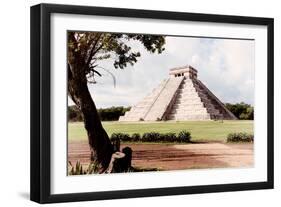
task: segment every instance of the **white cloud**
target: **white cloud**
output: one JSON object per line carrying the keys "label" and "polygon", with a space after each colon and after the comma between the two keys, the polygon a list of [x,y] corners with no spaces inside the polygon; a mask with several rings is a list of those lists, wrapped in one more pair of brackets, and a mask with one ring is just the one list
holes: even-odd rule
{"label": "white cloud", "polygon": [[113,82],[111,76],[104,71],[100,71],[105,75],[99,79],[97,84],[89,86],[92,95],[98,108],[103,107],[122,105],[134,105],[146,95],[152,91],[163,79],[168,78],[168,73],[170,68],[186,65],[190,64],[198,70],[198,77],[208,88],[224,102],[239,102],[243,101],[247,103],[253,104],[254,96],[254,41],[244,40],[217,39],[201,38],[178,37],[167,37],[165,46],[166,50],[161,54],[151,54],[145,51],[139,44],[131,43],[132,48],[137,48],[141,53],[139,60],[134,66],[129,66],[123,70],[117,70],[112,66],[112,62],[103,62],[101,65],[111,71],[116,78],[116,87],[114,88]]}
{"label": "white cloud", "polygon": [[209,54],[209,62],[207,57],[202,56],[202,58],[199,62],[199,67],[202,71],[199,75],[208,86],[213,91],[218,94],[219,98],[226,102],[238,102],[243,101],[248,103],[253,104],[254,96],[254,41],[240,40],[217,40],[212,42],[213,46]]}

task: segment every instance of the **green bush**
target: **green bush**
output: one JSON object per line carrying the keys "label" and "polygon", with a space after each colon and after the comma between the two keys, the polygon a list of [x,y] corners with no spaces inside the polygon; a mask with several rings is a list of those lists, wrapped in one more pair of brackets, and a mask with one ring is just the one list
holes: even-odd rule
{"label": "green bush", "polygon": [[187,143],[191,142],[191,136],[190,132],[183,130],[184,131],[180,131],[177,137],[177,141],[180,142]]}
{"label": "green bush", "polygon": [[253,134],[249,134],[240,132],[241,133],[232,133],[228,134],[227,138],[227,142],[253,142],[254,140],[254,136]]}
{"label": "green bush", "polygon": [[142,142],[156,142],[160,141],[160,134],[156,132],[151,132],[147,133],[144,133],[141,139]]}
{"label": "green bush", "polygon": [[175,133],[165,133],[161,134],[157,132],[149,132],[145,133],[141,136],[139,133],[135,133],[130,136],[129,134],[123,133],[113,133],[111,136],[111,141],[115,141],[117,139],[121,141],[122,142],[165,142],[172,143],[170,142],[181,143],[190,143],[191,141],[191,136],[190,132],[183,130],[178,135]]}
{"label": "green bush", "polygon": [[124,142],[131,141],[131,138],[129,134],[121,133],[114,133],[111,135],[111,139],[112,141],[116,139],[120,139],[119,140]]}
{"label": "green bush", "polygon": [[135,133],[131,135],[131,139],[133,142],[137,142],[141,141],[141,137],[139,133]]}
{"label": "green bush", "polygon": [[[117,107],[102,108],[98,109],[97,109],[99,117],[100,117],[101,121],[114,121],[118,120],[120,116],[124,115],[125,113],[126,112],[130,110],[130,107],[117,106]],[[78,121],[83,121],[83,117],[81,112],[77,106],[75,105],[71,105],[73,106],[68,106],[68,120],[73,122]]]}
{"label": "green bush", "polygon": [[168,133],[161,134],[161,141],[164,142],[177,142],[177,137],[175,133],[170,133],[172,132]]}

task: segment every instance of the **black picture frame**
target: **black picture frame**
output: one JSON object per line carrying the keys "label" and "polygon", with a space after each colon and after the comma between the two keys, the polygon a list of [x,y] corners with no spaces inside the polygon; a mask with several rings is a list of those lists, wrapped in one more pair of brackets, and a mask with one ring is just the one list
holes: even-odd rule
{"label": "black picture frame", "polygon": [[[263,189],[272,189],[274,186],[274,150],[273,144],[274,110],[273,100],[274,90],[273,52],[274,36],[274,20],[269,18],[205,14],[144,10],[113,8],[47,4],[40,4],[31,7],[31,54],[30,58],[31,64],[31,148],[30,156],[31,158],[30,191],[30,199],[35,202],[44,203],[80,201],[128,198],[154,196],[161,196],[185,194],[206,193],[216,192],[235,191]],[[51,122],[50,105],[51,96],[50,89],[50,51],[50,15],[53,13],[60,13],[103,16],[122,17],[145,18],[168,20],[173,20],[216,23],[225,23],[255,25],[263,25],[267,27],[267,94],[267,102],[268,106],[267,111],[267,181],[263,182],[257,182],[226,184],[195,186],[175,187],[114,191],[98,192],[91,192],[68,194],[50,194],[50,171],[51,167],[50,158],[50,151],[51,147],[50,138],[50,120]]]}

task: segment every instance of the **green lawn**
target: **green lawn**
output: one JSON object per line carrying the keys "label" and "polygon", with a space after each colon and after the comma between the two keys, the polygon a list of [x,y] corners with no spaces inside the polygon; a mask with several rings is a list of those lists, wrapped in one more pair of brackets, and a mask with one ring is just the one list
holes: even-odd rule
{"label": "green lawn", "polygon": [[[149,122],[151,123],[143,122],[135,122],[131,123],[121,122],[104,122],[102,123],[109,136],[110,135],[115,132],[119,132],[131,134],[134,133],[138,133],[142,134],[146,132],[152,132],[152,131],[161,133],[172,132],[177,133],[182,130],[186,130],[190,132],[192,137],[192,141],[206,140],[207,141],[225,141],[228,133],[235,132],[242,132],[253,133],[253,121],[241,121],[236,120],[234,121],[223,121],[223,123],[218,121],[199,121],[167,122]],[[82,122],[75,122],[73,123],[69,123],[68,127],[68,135],[70,141],[74,141],[87,140],[87,136]]]}

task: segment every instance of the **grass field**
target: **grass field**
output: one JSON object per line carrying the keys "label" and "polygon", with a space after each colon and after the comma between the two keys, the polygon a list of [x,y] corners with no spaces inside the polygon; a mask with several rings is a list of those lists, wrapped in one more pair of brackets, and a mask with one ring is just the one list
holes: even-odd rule
{"label": "grass field", "polygon": [[[157,132],[161,133],[172,132],[177,133],[182,130],[186,130],[190,132],[192,137],[192,141],[225,141],[228,133],[235,132],[240,132],[253,133],[253,121],[246,121],[236,120],[234,121],[222,121],[224,122],[216,121],[196,121],[174,122],[135,122],[131,123],[121,122],[104,122],[102,123],[109,136],[113,133],[118,133],[118,132],[131,134],[136,133],[142,134],[146,132]],[[87,136],[82,122],[73,122],[68,124],[68,133],[69,141],[78,141],[87,140]]]}

